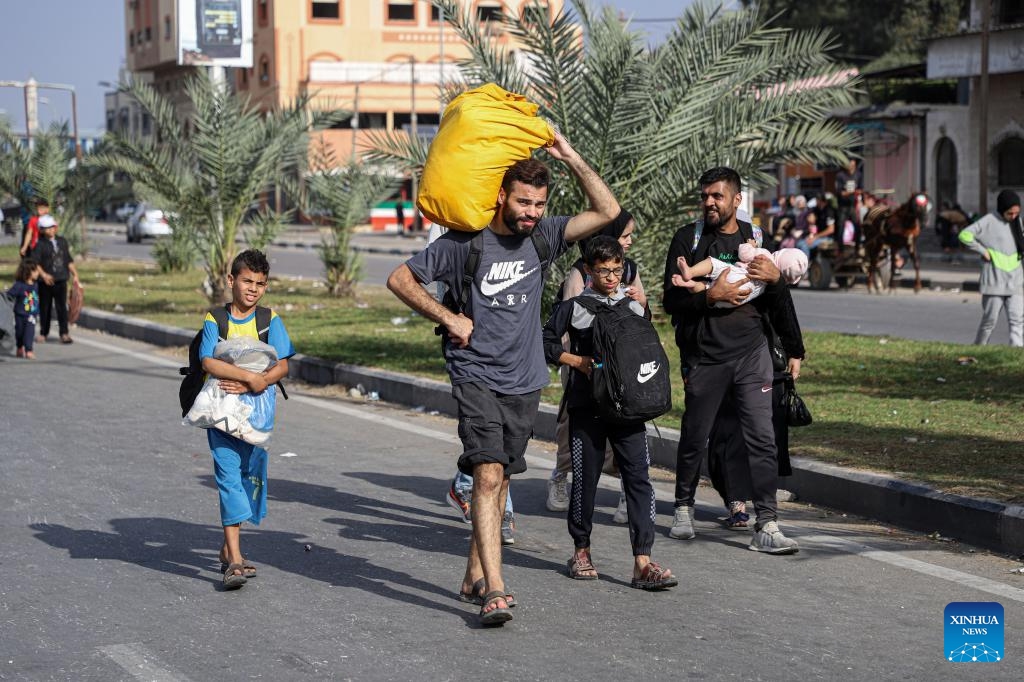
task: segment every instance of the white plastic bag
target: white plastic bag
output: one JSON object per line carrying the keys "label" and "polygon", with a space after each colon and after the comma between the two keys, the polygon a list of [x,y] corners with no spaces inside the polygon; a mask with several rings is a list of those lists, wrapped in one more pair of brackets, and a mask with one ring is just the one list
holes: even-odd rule
{"label": "white plastic bag", "polygon": [[[229,394],[221,389],[217,378],[211,376],[206,379],[203,387],[185,418],[183,423],[201,428],[215,428],[253,445],[264,446],[269,442],[274,422],[276,398],[276,386],[270,386],[261,393]],[[271,346],[250,337],[236,337],[218,343],[214,351],[213,357],[254,372],[261,372],[275,365],[277,361],[276,350]]]}

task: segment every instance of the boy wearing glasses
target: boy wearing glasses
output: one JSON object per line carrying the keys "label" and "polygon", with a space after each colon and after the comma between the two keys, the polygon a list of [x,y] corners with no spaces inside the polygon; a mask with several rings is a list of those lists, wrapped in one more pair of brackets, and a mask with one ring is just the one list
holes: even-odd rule
{"label": "boy wearing glasses", "polygon": [[[568,564],[569,577],[579,580],[595,580],[599,577],[591,558],[591,535],[595,495],[604,460],[606,443],[610,441],[622,480],[627,502],[628,518],[634,561],[631,587],[647,590],[663,590],[679,584],[674,574],[650,560],[655,534],[655,499],[648,472],[649,458],[645,423],[620,425],[608,423],[602,419],[592,394],[590,378],[593,365],[593,334],[594,314],[576,302],[579,298],[592,297],[611,305],[626,297],[620,282],[624,271],[624,253],[619,241],[609,236],[593,237],[585,253],[585,269],[592,283],[579,296],[558,304],[543,331],[545,357],[549,363],[568,366],[571,370],[564,401],[568,412],[573,476],[567,527],[576,549]],[[641,304],[634,300],[628,305],[638,316],[650,316]],[[568,334],[570,344],[568,352],[562,347],[563,334]]]}

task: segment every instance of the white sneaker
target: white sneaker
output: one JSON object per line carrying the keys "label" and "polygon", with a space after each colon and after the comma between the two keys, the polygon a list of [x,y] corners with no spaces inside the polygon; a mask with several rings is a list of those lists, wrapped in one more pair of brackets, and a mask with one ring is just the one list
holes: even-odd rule
{"label": "white sneaker", "polygon": [[794,540],[786,537],[780,530],[776,521],[771,521],[763,525],[760,530],[755,530],[749,550],[778,555],[795,554],[799,551],[798,543]]}
{"label": "white sneaker", "polygon": [[514,533],[515,526],[513,512],[505,511],[503,515],[503,519],[501,529],[501,533],[502,545],[508,546],[515,544]]}
{"label": "white sneaker", "polygon": [[548,494],[546,503],[546,507],[549,511],[556,512],[563,512],[569,510],[568,473],[557,473],[554,478],[549,478],[547,483],[548,489]]}
{"label": "white sneaker", "polygon": [[612,518],[613,523],[624,524],[628,523],[628,514],[626,497],[624,493],[620,493],[620,496],[617,508]]}
{"label": "white sneaker", "polygon": [[669,538],[688,540],[695,538],[695,533],[693,523],[694,512],[693,507],[684,505],[675,508],[673,524],[669,532]]}

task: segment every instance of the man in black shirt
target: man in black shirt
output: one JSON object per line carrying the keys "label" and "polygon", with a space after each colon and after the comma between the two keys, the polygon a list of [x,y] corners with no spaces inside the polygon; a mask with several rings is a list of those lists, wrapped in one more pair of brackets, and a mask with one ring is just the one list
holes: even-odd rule
{"label": "man in black shirt", "polygon": [[53,312],[56,311],[61,343],[68,344],[73,343],[69,334],[68,317],[68,280],[72,279],[74,285],[80,286],[78,274],[66,239],[57,235],[57,223],[53,215],[42,215],[38,223],[40,234],[39,239],[29,256],[42,265],[44,273],[39,284],[40,312],[40,340],[45,341],[49,334]]}
{"label": "man in black shirt", "polygon": [[[720,277],[705,291],[697,293],[672,286],[671,277],[679,272],[678,261],[683,258],[690,266],[709,256],[731,263],[738,261],[738,245],[754,237],[751,224],[735,219],[741,200],[739,175],[731,168],[721,167],[708,170],[700,179],[703,219],[678,229],[670,247],[665,270],[663,307],[672,315],[685,386],[685,407],[677,456],[675,513],[670,538],[693,539],[693,506],[701,468],[715,417],[726,394],[732,391],[748,453],[757,521],[750,549],[775,554],[792,554],[799,550],[796,542],[784,536],[777,525],[776,501],[778,466],[772,419],[772,396],[773,370],[762,320],[762,310],[789,294],[779,271],[769,257],[759,256],[748,265],[748,278],[732,283]],[[763,295],[743,305],[750,279],[766,283]],[[714,307],[721,300],[736,307]]]}

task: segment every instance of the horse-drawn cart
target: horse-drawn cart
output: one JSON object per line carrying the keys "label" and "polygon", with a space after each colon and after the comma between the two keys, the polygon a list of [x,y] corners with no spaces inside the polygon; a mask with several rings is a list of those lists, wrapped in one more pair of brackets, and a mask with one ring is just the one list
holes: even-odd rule
{"label": "horse-drawn cart", "polygon": [[919,258],[916,241],[930,206],[927,196],[918,192],[900,206],[877,205],[868,212],[862,224],[863,245],[858,250],[849,245],[839,252],[834,246],[817,250],[810,261],[808,271],[808,279],[813,289],[828,289],[833,278],[842,289],[853,285],[858,277],[864,275],[869,291],[889,290],[896,273],[894,258],[904,248],[909,254],[914,267],[915,275],[914,291],[921,289]]}
{"label": "horse-drawn cart", "polygon": [[[828,289],[834,280],[839,287],[844,289],[852,287],[860,277],[866,281],[869,268],[867,258],[855,252],[851,245],[847,245],[840,253],[833,247],[818,249],[812,253],[808,268],[807,279],[811,289],[822,290]],[[888,288],[891,278],[891,270],[888,264],[889,253],[886,249],[879,261],[879,276],[883,288]]]}

